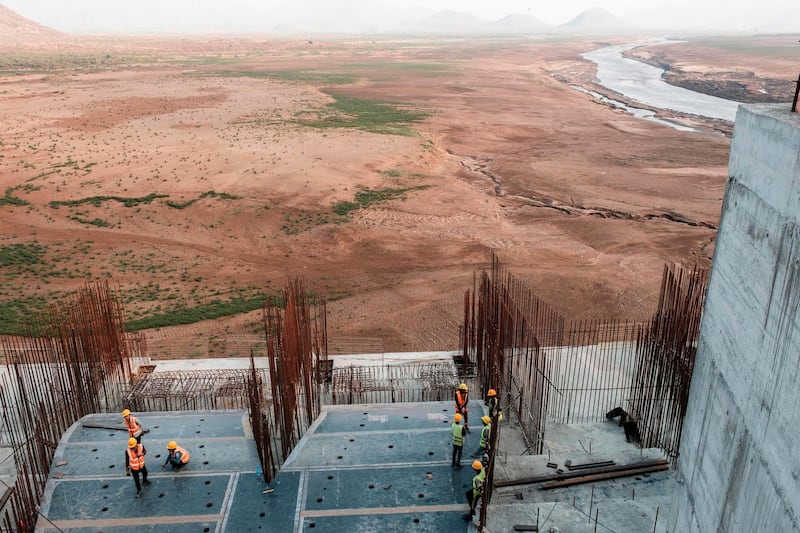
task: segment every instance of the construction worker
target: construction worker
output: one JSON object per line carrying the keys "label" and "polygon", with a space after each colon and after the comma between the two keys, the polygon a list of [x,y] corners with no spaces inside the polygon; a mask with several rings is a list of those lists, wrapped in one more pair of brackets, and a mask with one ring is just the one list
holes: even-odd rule
{"label": "construction worker", "polygon": [[455,408],[456,412],[462,415],[464,419],[464,426],[466,431],[469,432],[468,415],[468,410],[469,394],[467,385],[465,383],[461,383],[455,391]]}
{"label": "construction worker", "polygon": [[487,396],[486,405],[488,406],[489,416],[490,418],[495,419],[495,417],[499,417],[498,420],[502,419],[501,411],[499,407],[499,399],[497,393],[495,389],[489,389]]}
{"label": "construction worker", "polygon": [[129,434],[129,437],[135,438],[138,444],[141,444],[142,428],[140,423],[137,418],[131,415],[131,411],[128,409],[124,409],[122,412],[123,420]]}
{"label": "construction worker", "polygon": [[471,455],[471,457],[476,458],[481,458],[487,451],[489,447],[490,438],[491,432],[491,417],[484,415],[481,419],[483,426],[480,434],[479,447],[474,454]]}
{"label": "construction worker", "polygon": [[478,501],[483,494],[484,481],[486,473],[482,461],[477,460],[472,463],[472,468],[476,473],[473,478],[472,483],[472,487],[466,491],[466,498],[469,505],[469,512],[462,515],[462,519],[469,521],[474,516]]}
{"label": "construction worker", "polygon": [[125,453],[125,458],[126,476],[133,476],[137,492],[136,496],[139,497],[142,493],[139,477],[141,472],[143,485],[149,485],[148,474],[145,464],[145,460],[146,450],[143,445],[139,444],[134,436],[128,439],[128,447]]}
{"label": "construction worker", "polygon": [[454,416],[453,422],[451,426],[452,442],[453,447],[451,465],[454,468],[461,468],[461,459],[466,432],[466,428],[460,424],[463,418],[461,414],[457,413]]}
{"label": "construction worker", "polygon": [[171,465],[173,470],[179,470],[185,466],[190,461],[190,454],[183,448],[177,445],[176,441],[170,441],[167,445],[168,455],[165,461],[162,465],[162,469],[164,468],[169,464]]}

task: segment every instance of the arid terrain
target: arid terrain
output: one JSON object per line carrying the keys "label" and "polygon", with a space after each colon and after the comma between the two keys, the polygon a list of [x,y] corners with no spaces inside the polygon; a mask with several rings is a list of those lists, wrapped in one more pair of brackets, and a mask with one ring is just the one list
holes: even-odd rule
{"label": "arid terrain", "polygon": [[[647,319],[654,310],[664,262],[710,265],[727,172],[729,140],[715,125],[687,118],[701,130],[690,134],[631,117],[569,87],[564,78],[591,86],[593,66],[578,55],[606,43],[577,39],[363,39],[274,40],[269,38],[68,38],[44,36],[28,43],[4,41],[0,74],[0,269],[2,273],[0,322],[7,333],[47,301],[92,280],[107,279],[120,291],[132,327],[145,327],[147,317],[216,309],[222,302],[243,310],[281,290],[288,278],[302,277],[308,290],[327,299],[330,342],[358,339],[387,351],[455,349],[465,294],[494,251],[502,263],[567,318]],[[258,310],[223,318],[149,330],[151,337],[260,332]],[[728,58],[686,44],[658,47],[659,60],[700,72],[734,69]],[[783,58],[754,52],[737,58],[736,68],[766,79],[791,79]]]}

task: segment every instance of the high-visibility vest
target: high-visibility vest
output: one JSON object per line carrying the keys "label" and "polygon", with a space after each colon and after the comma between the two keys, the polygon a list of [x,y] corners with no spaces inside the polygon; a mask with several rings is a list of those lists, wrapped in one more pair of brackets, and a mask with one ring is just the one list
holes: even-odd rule
{"label": "high-visibility vest", "polygon": [[467,407],[468,399],[468,392],[459,390],[457,390],[455,394],[455,398],[456,410],[464,409]]}
{"label": "high-visibility vest", "polygon": [[137,471],[144,467],[145,463],[145,457],[143,451],[143,446],[140,444],[134,447],[129,447],[127,450],[129,461],[129,465],[131,470]]}
{"label": "high-visibility vest", "polygon": [[451,426],[452,437],[453,439],[453,444],[457,446],[463,446],[464,442],[463,431],[464,427],[457,423],[453,423]]}
{"label": "high-visibility vest", "polygon": [[190,458],[190,454],[183,448],[179,446],[173,451],[176,453],[180,452],[181,454],[180,459],[183,464],[184,464],[188,463]]}
{"label": "high-visibility vest", "polygon": [[482,495],[483,485],[486,473],[483,467],[478,474],[473,477],[473,496],[478,496]]}
{"label": "high-visibility vest", "polygon": [[491,424],[487,424],[482,428],[479,445],[483,448],[488,448],[488,444],[491,430]]}
{"label": "high-visibility vest", "polygon": [[127,420],[123,417],[123,420],[127,428],[130,437],[138,438],[141,433],[141,426],[138,422],[137,418],[131,415]]}

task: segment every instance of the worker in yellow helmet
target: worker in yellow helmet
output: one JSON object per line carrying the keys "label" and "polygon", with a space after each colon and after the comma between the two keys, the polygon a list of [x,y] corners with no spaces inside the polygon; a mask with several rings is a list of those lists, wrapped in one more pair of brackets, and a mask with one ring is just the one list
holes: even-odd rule
{"label": "worker in yellow helmet", "polygon": [[461,414],[457,413],[453,417],[453,422],[451,426],[452,442],[453,447],[451,465],[454,468],[461,468],[461,459],[466,432],[466,429],[461,424],[463,418]]}
{"label": "worker in yellow helmet", "polygon": [[137,418],[132,415],[130,409],[124,409],[122,412],[123,420],[129,434],[128,436],[136,439],[137,443],[141,444],[142,430],[141,424]]}
{"label": "worker in yellow helmet", "polygon": [[461,382],[455,391],[454,399],[455,401],[455,408],[456,412],[462,415],[464,419],[464,426],[466,431],[469,432],[468,415],[468,410],[469,394],[467,385]]}
{"label": "worker in yellow helmet", "polygon": [[462,515],[463,519],[468,521],[472,519],[479,500],[482,495],[484,486],[484,482],[486,474],[484,466],[482,462],[476,459],[472,464],[472,468],[476,472],[472,481],[472,487],[466,491],[466,496],[469,507],[469,512]]}
{"label": "worker in yellow helmet", "polygon": [[162,467],[163,470],[169,463],[173,470],[179,470],[189,463],[190,457],[189,452],[174,441],[170,441],[167,445],[168,455]]}
{"label": "worker in yellow helmet", "polygon": [[150,484],[148,477],[148,472],[145,463],[146,450],[143,445],[137,442],[136,438],[130,437],[128,440],[128,446],[125,453],[125,460],[126,476],[133,476],[137,492],[136,496],[139,497],[142,493],[139,477],[141,473],[143,479],[142,483],[146,485]]}
{"label": "worker in yellow helmet", "polygon": [[480,435],[479,447],[474,454],[471,455],[471,457],[476,458],[482,457],[488,451],[489,447],[491,431],[491,417],[484,415],[481,419],[483,426]]}

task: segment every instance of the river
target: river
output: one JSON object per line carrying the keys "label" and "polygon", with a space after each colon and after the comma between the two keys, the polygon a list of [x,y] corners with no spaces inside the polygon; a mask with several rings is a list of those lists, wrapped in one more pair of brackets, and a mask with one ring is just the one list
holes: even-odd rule
{"label": "river", "polygon": [[641,62],[623,57],[623,52],[641,45],[633,44],[605,47],[583,54],[582,57],[597,64],[597,78],[600,84],[631,99],[653,107],[733,122],[739,103],[729,100],[700,93],[668,84],[661,79],[664,70]]}

